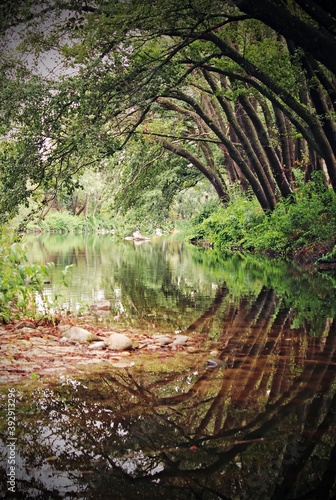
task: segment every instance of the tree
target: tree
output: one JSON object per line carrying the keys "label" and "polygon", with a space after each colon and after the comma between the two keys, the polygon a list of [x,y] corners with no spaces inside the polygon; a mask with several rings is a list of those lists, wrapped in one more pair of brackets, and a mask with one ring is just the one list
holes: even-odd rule
{"label": "tree", "polygon": [[[112,155],[118,149],[123,149],[134,133],[154,134],[166,149],[187,159],[211,181],[222,200],[227,199],[225,182],[239,179],[243,185],[248,184],[264,209],[272,211],[279,195],[292,196],[297,165],[305,169],[307,181],[312,169],[327,169],[326,178],[336,191],[335,128],[334,117],[335,69],[324,53],[335,46],[333,27],[335,13],[329,7],[299,0],[287,4],[274,0],[268,0],[269,10],[262,8],[261,0],[226,2],[199,0],[190,4],[162,0],[152,3],[102,1],[85,3],[49,1],[40,9],[34,9],[31,3],[23,0],[7,11],[2,21],[3,30],[23,22],[27,28],[24,50],[32,49],[39,55],[42,49],[55,49],[69,73],[40,79],[6,57],[2,64],[3,84],[2,115],[6,124],[20,127],[15,147],[22,153],[7,159],[7,172],[19,171],[21,198],[30,195],[23,186],[29,176],[36,185],[62,183],[71,187],[71,178],[75,172]],[[155,130],[159,106],[163,112],[161,121],[173,113],[185,118],[186,128],[180,127],[177,135],[167,126],[175,121],[168,119],[164,133]],[[12,189],[13,176],[2,173],[1,178],[4,193]],[[213,152],[217,148],[225,159],[226,172],[221,172],[215,163],[220,156]],[[52,20],[47,33],[42,33],[46,19]],[[173,135],[178,143],[170,141]]]}

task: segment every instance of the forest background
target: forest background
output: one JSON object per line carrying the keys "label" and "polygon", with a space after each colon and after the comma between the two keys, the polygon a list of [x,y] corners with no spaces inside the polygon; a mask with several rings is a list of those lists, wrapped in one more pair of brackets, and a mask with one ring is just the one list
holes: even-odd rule
{"label": "forest background", "polygon": [[[2,253],[8,262],[17,262],[19,250],[6,235],[8,230],[81,231],[114,230],[116,236],[124,237],[137,229],[150,236],[158,228],[167,231],[183,226],[188,240],[211,246],[222,252],[238,250],[260,252],[304,261],[333,260],[335,252],[336,220],[336,78],[336,7],[326,1],[298,0],[213,0],[144,2],[139,0],[47,1],[20,0],[2,2],[0,16],[1,45],[0,132],[0,209],[3,228]],[[2,283],[7,272],[2,264]],[[8,289],[2,285],[3,301]]]}

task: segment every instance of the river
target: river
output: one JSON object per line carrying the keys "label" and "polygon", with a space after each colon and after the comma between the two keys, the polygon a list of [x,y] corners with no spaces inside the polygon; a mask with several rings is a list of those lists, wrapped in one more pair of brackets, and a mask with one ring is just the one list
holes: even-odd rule
{"label": "river", "polygon": [[[81,376],[61,376],[57,381],[44,381],[20,388],[17,400],[16,483],[21,498],[146,499],[297,499],[301,498],[326,499],[335,497],[336,447],[336,279],[333,273],[307,272],[294,264],[242,255],[227,257],[185,245],[183,241],[160,238],[138,245],[128,241],[114,241],[111,236],[52,235],[28,236],[29,259],[55,263],[50,285],[46,285],[46,295],[57,289],[56,274],[68,265],[74,265],[68,286],[57,290],[63,296],[63,306],[84,315],[88,305],[100,298],[110,299],[112,311],[103,321],[124,326],[142,328],[149,332],[183,332],[200,342],[194,353],[182,348],[173,353],[163,348],[157,353],[138,356],[138,362],[129,368],[97,367]],[[6,480],[6,463],[2,459],[2,479]],[[2,390],[2,402],[5,406],[9,394]],[[215,365],[207,362],[214,357],[213,350],[217,352]],[[2,426],[2,436],[6,436],[6,422]]]}

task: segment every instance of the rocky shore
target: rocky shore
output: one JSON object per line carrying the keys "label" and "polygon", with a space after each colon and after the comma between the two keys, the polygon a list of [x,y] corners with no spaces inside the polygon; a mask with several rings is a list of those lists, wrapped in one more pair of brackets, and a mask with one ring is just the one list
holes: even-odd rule
{"label": "rocky shore", "polygon": [[28,319],[13,320],[6,325],[0,325],[1,345],[0,385],[11,383],[18,383],[48,376],[55,376],[68,373],[81,373],[88,369],[88,365],[95,365],[106,363],[111,367],[122,368],[132,366],[136,357],[146,354],[182,352],[191,353],[199,351],[199,339],[179,333],[160,334],[131,328],[113,327],[103,323],[97,325],[96,316],[93,314],[82,318],[60,317],[48,320],[35,321]]}

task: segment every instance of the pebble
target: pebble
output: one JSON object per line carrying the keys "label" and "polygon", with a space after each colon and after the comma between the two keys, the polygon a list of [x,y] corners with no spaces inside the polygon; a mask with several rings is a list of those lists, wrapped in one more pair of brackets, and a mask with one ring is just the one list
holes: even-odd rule
{"label": "pebble", "polygon": [[189,339],[189,337],[185,335],[176,335],[173,341],[173,344],[176,345],[186,345],[188,343]]}
{"label": "pebble", "polygon": [[29,328],[30,329],[36,329],[36,327],[32,322],[28,321],[20,321],[16,326],[17,329]]}
{"label": "pebble", "polygon": [[208,359],[207,362],[207,367],[210,368],[218,368],[224,365],[225,363],[225,361],[217,359]]}
{"label": "pebble", "polygon": [[109,349],[118,351],[122,351],[132,349],[133,345],[132,346],[132,341],[127,335],[118,333],[113,333],[106,341],[107,344]]}
{"label": "pebble", "polygon": [[120,362],[116,362],[112,363],[112,366],[118,368],[124,368],[129,367],[131,366],[129,362],[128,362],[118,361]]}
{"label": "pebble", "polygon": [[170,336],[166,335],[154,335],[153,338],[155,343],[159,345],[165,345],[169,344],[173,342],[173,340]]}
{"label": "pebble", "polygon": [[93,343],[88,346],[88,349],[105,349],[107,346],[105,341],[98,341]]}
{"label": "pebble", "polygon": [[33,328],[29,327],[23,327],[16,331],[20,333],[27,335],[28,334],[32,334],[33,331],[37,329],[34,326]]}
{"label": "pebble", "polygon": [[72,327],[64,332],[63,333],[63,337],[66,337],[67,339],[76,341],[81,342],[86,342],[90,341],[91,342],[95,340],[100,341],[104,340],[102,338],[84,329],[79,327]]}
{"label": "pebble", "polygon": [[57,327],[57,331],[61,333],[62,333],[70,329],[71,327],[72,326],[67,324],[65,325],[58,325]]}
{"label": "pebble", "polygon": [[192,353],[198,352],[200,350],[196,347],[192,346],[188,346],[186,349],[187,352]]}

